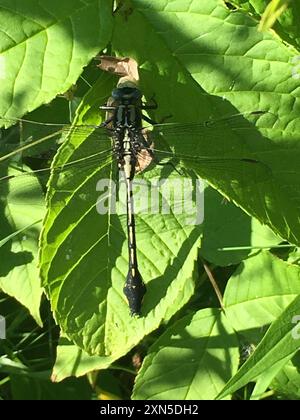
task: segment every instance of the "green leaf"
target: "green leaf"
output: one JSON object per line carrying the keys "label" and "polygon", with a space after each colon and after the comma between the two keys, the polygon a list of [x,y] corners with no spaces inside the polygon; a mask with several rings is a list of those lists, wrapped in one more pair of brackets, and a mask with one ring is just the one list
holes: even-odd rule
{"label": "green leaf", "polygon": [[261,247],[270,247],[279,243],[280,239],[266,226],[261,225],[257,219],[250,217],[233,204],[225,200],[218,192],[211,188],[207,188],[205,191],[203,233],[203,238],[200,253],[206,260],[217,265],[222,266],[237,264],[250,255],[257,252]]}
{"label": "green leaf", "polygon": [[[116,161],[110,162],[110,155],[105,152],[106,160],[99,161],[98,166],[87,166],[83,172],[73,167],[65,177],[52,176],[48,198],[50,209],[47,215],[42,238],[41,265],[42,278],[56,318],[66,336],[91,355],[109,356],[116,358],[123,355],[146,335],[158,327],[163,320],[167,320],[183,306],[193,294],[195,277],[194,268],[202,229],[200,225],[193,225],[195,214],[178,213],[179,205],[182,205],[182,196],[175,202],[164,188],[158,189],[157,186],[167,170],[169,183],[178,181],[178,173],[169,167],[155,168],[135,178],[145,189],[146,196],[158,194],[161,209],[162,203],[170,203],[170,213],[166,205],[166,214],[162,215],[148,207],[149,203],[140,202],[142,211],[135,213],[139,268],[148,289],[144,299],[141,318],[132,318],[123,291],[125,280],[128,270],[128,248],[126,238],[126,216],[123,211],[119,216],[111,209],[100,215],[97,211],[96,204],[103,195],[102,190],[96,191],[98,181],[115,181],[118,189],[118,181],[116,177]],[[88,156],[91,151],[96,152],[111,149],[111,141],[102,139],[97,142],[94,138],[74,136],[70,136],[55,160],[55,165],[61,166],[68,161]],[[77,121],[95,122],[97,118],[97,109],[107,86],[106,81],[100,78],[99,83],[95,85],[84,99],[82,105],[78,110]],[[185,182],[184,178],[180,177],[181,182]],[[138,202],[134,203],[137,211]]]}
{"label": "green leaf", "polygon": [[277,319],[285,309],[300,293],[300,281],[299,283],[300,270],[298,266],[292,265],[274,256],[268,252],[262,252],[242,263],[231,277],[226,287],[224,295],[224,305],[227,316],[235,330],[240,332],[251,340],[253,337],[253,330],[264,327]]}
{"label": "green leaf", "polygon": [[59,382],[70,376],[80,377],[92,371],[108,368],[110,364],[115,360],[109,357],[90,356],[84,352],[76,346],[72,344],[66,339],[61,339],[57,347],[57,355],[51,378],[52,382]]}
{"label": "green leaf", "polygon": [[53,99],[57,94],[65,92],[78,78],[83,68],[99,51],[105,47],[111,35],[112,26],[111,1],[103,0],[66,0],[62,2],[58,0],[32,0],[13,2],[9,0],[0,0],[0,25],[2,29],[0,40],[0,69],[1,85],[0,116],[7,116],[18,117]]}
{"label": "green leaf", "polygon": [[[205,2],[183,0],[170,3],[164,0],[154,2],[137,0],[132,0],[133,9],[126,22],[120,14],[113,37],[113,45],[120,55],[127,55],[136,59],[140,65],[141,87],[149,98],[155,91],[161,117],[172,114],[174,121],[196,121],[243,112],[262,110],[271,112],[259,118],[252,132],[240,130],[223,130],[213,139],[198,138],[198,144],[184,141],[175,144],[177,153],[187,146],[194,156],[201,154],[208,157],[215,156],[248,157],[263,162],[269,170],[264,179],[257,180],[253,171],[253,185],[242,185],[242,177],[231,181],[232,170],[228,164],[228,173],[196,167],[196,171],[225,195],[282,237],[293,243],[298,243],[300,236],[299,212],[300,200],[299,169],[298,100],[297,96],[298,82],[292,77],[290,61],[295,54],[272,33],[259,33],[254,20],[242,13],[229,11],[220,0],[209,0]],[[244,177],[250,180],[250,171]],[[126,24],[127,36],[123,36]]]}
{"label": "green leaf", "polygon": [[[38,324],[42,326],[39,310],[42,293],[42,289],[40,285],[39,271],[37,266],[38,240],[41,227],[41,222],[44,216],[45,211],[41,187],[37,180],[30,186],[22,185],[22,190],[16,195],[13,191],[7,192],[6,196],[1,198],[0,204],[1,230],[1,235],[5,238],[10,240],[0,247],[1,262],[0,271],[0,286],[3,291],[16,299],[28,309],[30,313]],[[10,170],[9,175],[17,174],[17,171]]]}
{"label": "green leaf", "polygon": [[256,380],[269,369],[274,373],[281,370],[283,364],[289,360],[298,351],[300,338],[299,329],[293,320],[299,312],[300,296],[297,296],[291,303],[273,323],[255,351],[252,355],[239,370],[235,376],[228,382],[222,391],[218,396],[219,400],[234,392],[248,383]]}
{"label": "green leaf", "polygon": [[169,327],[167,331],[154,343],[145,359],[137,377],[132,398],[149,400],[153,399],[178,400],[197,400],[214,399],[227,380],[237,369],[239,361],[238,343],[235,334],[225,316],[217,309],[205,309],[183,318]]}

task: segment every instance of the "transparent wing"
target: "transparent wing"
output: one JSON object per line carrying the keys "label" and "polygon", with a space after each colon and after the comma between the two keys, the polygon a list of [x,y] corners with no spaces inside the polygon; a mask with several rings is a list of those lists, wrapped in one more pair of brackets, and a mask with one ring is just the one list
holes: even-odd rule
{"label": "transparent wing", "polygon": [[[36,195],[44,190],[50,175],[52,173],[51,191],[56,191],[56,201],[60,201],[68,195],[72,189],[76,189],[76,179],[81,182],[95,172],[99,171],[113,159],[112,152],[112,142],[106,130],[98,128],[97,134],[94,126],[73,127],[54,124],[42,124],[35,122],[28,123],[24,120],[18,120],[18,132],[11,135],[11,129],[9,129],[9,140],[20,137],[20,128],[26,123],[30,130],[30,137],[21,143],[8,142],[9,149],[2,146],[2,157],[0,157],[0,196],[10,204],[14,203],[34,205],[34,200],[38,203],[43,202]],[[44,151],[52,150],[54,142],[67,135],[70,141],[64,143],[59,155],[59,159],[55,159],[50,169],[49,165],[49,158],[53,157]],[[22,169],[23,162],[28,163],[33,167],[37,166],[39,170],[31,171],[26,167]],[[9,170],[10,165],[17,167],[14,171]],[[41,185],[42,190],[36,188],[37,184]],[[7,135],[3,137],[7,140]]]}
{"label": "transparent wing", "polygon": [[148,142],[153,144],[153,150],[156,162],[163,164],[179,165],[193,170],[201,176],[218,184],[233,182],[239,183],[242,187],[254,185],[255,183],[267,181],[271,174],[270,168],[248,149],[247,145],[253,146],[253,151],[258,141],[258,151],[261,146],[263,139],[254,124],[261,117],[270,113],[262,111],[235,115],[205,122],[191,123],[157,124],[152,131],[147,129]]}
{"label": "transparent wing", "polygon": [[219,184],[231,183],[233,182],[238,183],[243,187],[254,185],[268,180],[271,175],[271,171],[267,164],[252,158],[222,158],[216,157],[181,155],[171,152],[154,149],[155,162],[166,167],[170,166],[177,169],[179,174],[180,174],[183,168],[194,170],[199,176],[209,180],[215,180]]}
{"label": "transparent wing", "polygon": [[[97,182],[104,176],[105,172],[114,159],[113,155],[110,151],[105,157],[94,156],[84,161],[74,161],[66,163],[65,165],[31,171],[25,166],[9,167],[0,163],[0,171],[2,176],[0,178],[0,199],[8,204],[15,205],[41,205],[44,203],[43,199],[50,181],[52,196],[55,196],[54,205],[59,205],[69,197],[73,196],[79,200],[91,200],[95,195]],[[78,188],[88,183],[88,188],[85,193],[76,195]]]}
{"label": "transparent wing", "polygon": [[110,137],[111,133],[108,129],[94,125],[68,125],[48,123],[42,123],[21,119],[14,119],[0,118],[0,125],[5,126],[14,126],[7,129],[2,129],[0,144],[0,158],[5,156],[10,157],[22,152],[23,156],[29,156],[40,155],[41,160],[43,157],[43,152],[51,150],[57,150],[58,146],[72,135],[73,143],[79,143],[88,136],[91,142],[109,145],[111,142]]}
{"label": "transparent wing", "polygon": [[257,129],[255,125],[259,119],[269,115],[271,113],[260,111],[257,112],[238,114],[231,116],[209,121],[193,123],[181,123],[159,124],[154,126],[153,130],[147,128],[147,131],[157,149],[164,150],[170,149],[179,156],[187,155],[198,156],[239,157],[243,157],[244,154],[248,155],[247,144],[252,146],[255,151],[257,145],[262,144],[262,136]]}
{"label": "transparent wing", "polygon": [[222,130],[226,129],[237,130],[249,130],[247,131],[255,129],[255,124],[264,116],[272,116],[274,115],[267,111],[254,111],[252,112],[238,113],[233,115],[221,117],[221,118],[198,122],[178,123],[164,123],[155,125],[155,130],[170,138],[177,137],[177,135],[190,137],[191,136],[204,136],[209,138],[214,137]]}

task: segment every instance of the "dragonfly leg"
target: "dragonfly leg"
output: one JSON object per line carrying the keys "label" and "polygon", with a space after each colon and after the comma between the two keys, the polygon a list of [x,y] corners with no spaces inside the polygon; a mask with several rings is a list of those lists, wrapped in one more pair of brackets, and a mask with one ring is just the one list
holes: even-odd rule
{"label": "dragonfly leg", "polygon": [[150,109],[157,109],[158,107],[157,101],[155,99],[155,95],[154,93],[150,99],[150,101],[151,102],[142,104],[141,109],[149,110]]}
{"label": "dragonfly leg", "polygon": [[99,109],[108,111],[112,111],[116,109],[116,108],[117,107],[108,105],[104,104],[106,105],[101,105],[99,108]]}
{"label": "dragonfly leg", "polygon": [[151,124],[152,125],[160,124],[164,123],[167,119],[171,118],[172,116],[171,114],[164,117],[160,120],[157,122],[153,120],[142,114],[142,119],[147,122]]}
{"label": "dragonfly leg", "polygon": [[142,114],[142,119],[152,125],[156,125],[157,123],[157,122],[153,120]]}
{"label": "dragonfly leg", "polygon": [[172,116],[174,115],[170,114],[168,115],[167,115],[163,117],[159,120],[159,124],[161,124],[165,123],[165,121],[169,120],[167,119],[174,117]]}
{"label": "dragonfly leg", "polygon": [[113,121],[114,117],[115,116],[113,116],[109,118],[100,124],[100,127],[105,127],[111,123]]}

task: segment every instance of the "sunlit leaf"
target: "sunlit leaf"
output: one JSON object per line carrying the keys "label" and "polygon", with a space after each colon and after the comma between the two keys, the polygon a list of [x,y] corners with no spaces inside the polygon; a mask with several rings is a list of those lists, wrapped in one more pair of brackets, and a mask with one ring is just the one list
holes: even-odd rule
{"label": "sunlit leaf", "polygon": [[136,380],[133,399],[196,400],[214,399],[227,380],[237,369],[239,359],[238,344],[234,332],[222,314],[216,309],[206,309],[185,317],[171,326],[151,347]]}

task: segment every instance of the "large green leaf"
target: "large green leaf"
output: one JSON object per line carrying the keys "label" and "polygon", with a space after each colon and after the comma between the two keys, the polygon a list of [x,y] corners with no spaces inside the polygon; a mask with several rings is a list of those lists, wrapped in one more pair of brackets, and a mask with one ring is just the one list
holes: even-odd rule
{"label": "large green leaf", "polygon": [[22,1],[0,0],[0,24],[1,28],[0,43],[0,71],[1,83],[0,116],[8,116],[17,117],[51,100],[59,93],[64,93],[76,81],[85,65],[107,44],[112,29],[111,1],[103,0],[66,0],[62,2],[58,0],[32,0]]}
{"label": "large green leaf", "polygon": [[[101,214],[97,213],[96,203],[102,191],[96,192],[97,181],[113,179],[116,183],[116,161],[111,162],[108,154],[107,160],[100,161],[98,165],[87,167],[82,171],[72,167],[65,180],[52,176],[48,198],[50,206],[45,223],[41,244],[41,271],[44,285],[50,298],[53,311],[64,333],[80,347],[90,354],[109,355],[115,358],[124,354],[147,334],[159,326],[163,319],[168,319],[186,303],[194,292],[194,265],[202,226],[191,224],[190,215],[177,211],[183,199],[172,203],[172,198],[165,189],[158,190],[155,185],[167,170],[169,182],[178,181],[178,173],[171,167],[156,168],[135,178],[147,187],[147,194],[152,194],[153,188],[163,202],[171,202],[171,211],[163,215],[146,207],[146,212],[136,212],[136,223],[139,267],[148,289],[143,303],[142,318],[130,318],[128,306],[122,290],[128,269],[128,252],[126,240],[126,214],[117,215],[112,211]],[[61,165],[71,159],[83,158],[92,150],[96,152],[111,147],[110,140],[97,142],[94,138],[70,136],[69,140],[64,144],[54,164]],[[95,121],[95,112],[101,102],[108,82],[100,78],[99,83],[95,85],[84,99],[78,111],[77,121],[89,119]]]}
{"label": "large green leaf", "polygon": [[183,318],[171,326],[154,344],[150,349],[136,380],[132,399],[150,399],[202,400],[215,398],[224,383],[237,369],[239,359],[238,344],[234,332],[224,316],[218,309],[205,309]]}
{"label": "large green leaf", "polygon": [[[175,149],[181,151],[186,144],[195,156],[198,152],[206,156],[239,156],[255,158],[265,163],[270,170],[264,182],[255,182],[255,186],[245,186],[229,182],[230,174],[214,172],[214,167],[209,171],[199,166],[196,170],[232,200],[289,241],[298,243],[300,236],[299,211],[299,143],[298,126],[299,102],[297,93],[298,81],[292,77],[290,61],[294,55],[293,51],[282,43],[273,33],[258,33],[255,21],[242,12],[233,12],[227,9],[222,1],[210,0],[204,2],[183,0],[170,3],[164,0],[153,2],[143,0],[132,0],[133,8],[127,19],[120,15],[113,38],[113,47],[122,54],[136,58],[141,68],[141,86],[150,97],[155,91],[161,117],[172,114],[174,121],[199,121],[222,115],[258,110],[271,111],[259,119],[255,127],[260,130],[250,133],[221,130],[216,139],[198,139],[198,143],[188,144],[185,139],[175,143]],[[126,27],[127,37],[122,36]]]}

